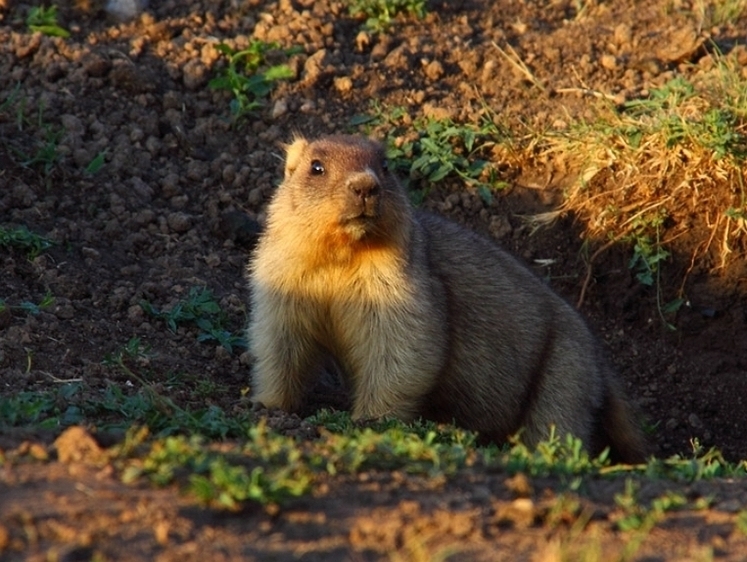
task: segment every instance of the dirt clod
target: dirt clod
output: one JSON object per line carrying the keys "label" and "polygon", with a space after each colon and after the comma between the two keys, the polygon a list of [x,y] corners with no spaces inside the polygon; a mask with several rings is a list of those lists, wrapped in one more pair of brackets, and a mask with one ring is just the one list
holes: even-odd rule
{"label": "dirt clod", "polygon": [[105,458],[104,452],[90,433],[80,426],[74,426],[67,429],[55,440],[54,445],[57,451],[57,456],[59,461],[64,464],[76,463],[97,464],[101,463]]}

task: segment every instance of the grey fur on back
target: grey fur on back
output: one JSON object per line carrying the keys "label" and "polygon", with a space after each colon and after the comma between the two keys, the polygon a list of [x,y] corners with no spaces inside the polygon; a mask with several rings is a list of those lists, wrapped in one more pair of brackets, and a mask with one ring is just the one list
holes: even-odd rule
{"label": "grey fur on back", "polygon": [[[561,433],[570,432],[582,438],[590,437],[595,411],[602,406],[605,387],[596,343],[585,324],[571,307],[514,258],[483,237],[434,215],[417,212],[417,221],[421,228],[434,293],[441,296],[449,317],[447,362],[435,388],[423,401],[423,414],[428,418],[459,423],[493,438],[502,439],[525,426],[524,438],[531,444],[546,436],[549,425],[554,424]],[[453,400],[454,396],[469,392],[472,400]]]}

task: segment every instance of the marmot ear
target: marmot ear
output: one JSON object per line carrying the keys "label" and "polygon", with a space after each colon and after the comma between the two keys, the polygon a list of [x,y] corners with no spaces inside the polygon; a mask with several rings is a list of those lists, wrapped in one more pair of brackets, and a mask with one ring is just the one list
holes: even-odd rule
{"label": "marmot ear", "polygon": [[286,150],[286,158],[284,174],[284,179],[288,179],[298,166],[299,165],[301,156],[309,143],[305,138],[299,136],[295,136],[291,144],[285,146]]}

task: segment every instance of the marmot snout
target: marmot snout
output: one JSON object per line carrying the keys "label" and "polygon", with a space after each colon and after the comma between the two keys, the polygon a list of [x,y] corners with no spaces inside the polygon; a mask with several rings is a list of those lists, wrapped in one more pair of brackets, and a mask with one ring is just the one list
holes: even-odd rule
{"label": "marmot snout", "polygon": [[370,171],[352,173],[346,182],[346,187],[348,190],[348,203],[343,216],[343,220],[353,221],[358,220],[362,220],[366,221],[377,218],[379,210],[379,179]]}
{"label": "marmot snout", "polygon": [[252,297],[251,319],[248,330],[250,349],[256,359],[252,372],[254,399],[268,407],[297,410],[307,390],[330,357],[340,366],[352,394],[354,419],[392,415],[407,420],[420,416],[442,422],[454,422],[491,440],[502,441],[520,429],[529,445],[547,437],[552,424],[561,434],[570,432],[581,438],[594,453],[609,445],[615,458],[628,461],[642,461],[646,447],[617,379],[608,367],[581,316],[522,265],[485,238],[442,218],[414,210],[398,181],[387,168],[383,146],[371,140],[352,136],[333,136],[311,141],[299,137],[288,147],[284,179],[268,208],[268,223],[248,267]]}

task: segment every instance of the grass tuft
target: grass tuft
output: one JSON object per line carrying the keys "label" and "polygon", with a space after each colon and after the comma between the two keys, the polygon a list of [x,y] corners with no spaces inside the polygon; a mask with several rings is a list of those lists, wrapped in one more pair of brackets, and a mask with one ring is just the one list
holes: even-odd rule
{"label": "grass tuft", "polygon": [[[248,433],[249,441],[245,446],[223,447],[221,451],[212,446],[200,436],[173,436],[153,441],[144,457],[131,455],[138,450],[131,442],[123,452],[123,456],[128,456],[123,473],[123,480],[128,483],[145,476],[158,485],[165,485],[186,474],[187,488],[202,503],[236,511],[244,502],[255,502],[265,505],[277,504],[310,491],[313,475],[308,465],[303,462],[301,450],[293,439],[272,433],[261,423],[250,428]],[[143,441],[148,433],[136,429],[137,441]]]}
{"label": "grass tuft", "polygon": [[[127,483],[144,477],[157,485],[177,483],[202,503],[223,509],[237,510],[247,503],[257,503],[271,508],[290,499],[310,493],[336,475],[396,471],[433,478],[438,482],[472,467],[514,475],[520,473],[532,478],[558,478],[567,489],[581,490],[586,479],[626,475],[630,482],[616,500],[619,511],[618,528],[624,531],[649,531],[666,511],[684,507],[680,497],[667,493],[654,500],[648,508],[637,498],[634,478],[691,482],[710,478],[747,478],[747,461],[729,464],[715,448],[704,452],[695,442],[691,458],[650,459],[646,465],[611,465],[606,452],[593,459],[583,448],[581,441],[571,436],[558,437],[554,432],[534,449],[524,445],[517,436],[508,447],[477,447],[475,434],[452,426],[420,421],[408,424],[392,419],[353,423],[348,413],[322,411],[305,421],[319,426],[319,439],[303,440],[276,432],[263,420],[256,422],[251,415],[230,415],[217,406],[195,410],[182,409],[137,376],[124,364],[124,360],[147,352],[139,342],[130,342],[112,362],[144,386],[130,394],[112,384],[96,399],[82,398],[82,382],[64,385],[52,391],[20,393],[11,397],[0,397],[0,428],[19,426],[55,428],[76,424],[95,424],[99,430],[127,429],[125,440],[107,452]],[[577,506],[558,506],[558,517],[568,510],[579,515]],[[691,507],[706,506],[707,498]]]}
{"label": "grass tuft", "polygon": [[211,290],[204,287],[192,287],[186,299],[178,302],[168,310],[160,310],[147,301],[141,301],[140,306],[148,314],[154,317],[165,321],[171,331],[176,332],[179,324],[194,324],[199,330],[197,340],[201,342],[214,341],[223,346],[227,351],[232,352],[235,346],[245,347],[246,345],[243,335],[231,332],[224,327],[228,320],[227,316],[215,299]]}

